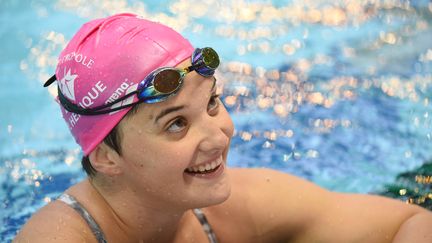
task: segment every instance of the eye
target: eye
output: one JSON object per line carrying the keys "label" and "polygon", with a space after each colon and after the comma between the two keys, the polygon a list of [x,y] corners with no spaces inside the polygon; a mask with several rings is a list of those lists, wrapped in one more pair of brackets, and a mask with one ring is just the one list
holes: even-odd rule
{"label": "eye", "polygon": [[209,111],[213,111],[218,109],[217,108],[219,107],[219,97],[220,95],[218,94],[216,95],[212,95],[209,101],[207,110]]}
{"label": "eye", "polygon": [[166,130],[168,132],[173,133],[177,133],[182,131],[187,127],[187,123],[186,119],[185,119],[181,117],[177,117],[169,124]]}

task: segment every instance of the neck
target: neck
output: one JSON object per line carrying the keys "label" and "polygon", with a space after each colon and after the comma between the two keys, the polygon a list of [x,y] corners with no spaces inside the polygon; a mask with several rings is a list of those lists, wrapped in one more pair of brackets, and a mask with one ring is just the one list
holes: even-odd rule
{"label": "neck", "polygon": [[106,206],[118,228],[123,232],[126,237],[134,241],[143,242],[173,242],[177,231],[181,225],[187,209],[175,208],[169,205],[165,205],[158,200],[152,200],[148,197],[140,195],[127,187],[114,188],[101,185],[89,180],[89,184],[97,193]]}

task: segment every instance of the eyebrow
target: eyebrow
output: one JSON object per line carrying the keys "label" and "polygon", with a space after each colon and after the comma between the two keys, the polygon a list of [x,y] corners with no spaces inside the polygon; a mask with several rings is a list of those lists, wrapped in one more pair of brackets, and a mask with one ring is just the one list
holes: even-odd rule
{"label": "eyebrow", "polygon": [[168,108],[161,111],[156,117],[154,121],[154,123],[157,123],[159,119],[168,114],[179,110],[184,109],[185,106],[181,105],[183,106],[177,106]]}
{"label": "eyebrow", "polygon": [[[185,106],[183,105],[181,106],[176,106],[165,109],[160,112],[156,117],[154,121],[154,123],[157,123],[159,119],[168,114],[185,108]],[[216,78],[214,78],[213,84],[211,89],[210,91],[212,94],[215,90],[216,86]]]}

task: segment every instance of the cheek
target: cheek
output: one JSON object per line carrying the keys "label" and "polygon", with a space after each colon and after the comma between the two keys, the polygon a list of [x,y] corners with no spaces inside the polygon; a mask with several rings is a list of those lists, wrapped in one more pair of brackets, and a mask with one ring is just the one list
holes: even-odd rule
{"label": "cheek", "polygon": [[149,141],[148,136],[136,134],[136,135],[125,136],[122,142],[122,152],[121,156],[125,159],[125,167],[130,165],[134,167],[143,167],[147,164],[154,164],[153,159],[154,145]]}
{"label": "cheek", "polygon": [[137,169],[142,169],[148,172],[156,172],[160,171],[167,172],[179,171],[179,169],[183,170],[189,164],[192,154],[187,152],[192,150],[186,142],[186,144],[179,142],[164,142],[154,138],[152,139],[147,139],[144,141],[139,141],[131,142],[132,140],[125,142],[124,152],[123,156],[128,164],[132,165],[132,170]]}
{"label": "cheek", "polygon": [[222,129],[222,130],[227,137],[230,138],[233,136],[234,130],[234,125],[232,120],[227,110],[226,110],[224,106],[223,109],[221,111],[221,120],[222,118],[221,124],[223,124]]}
{"label": "cheek", "polygon": [[193,156],[194,149],[191,143],[184,142],[180,141],[172,142],[166,144],[167,148],[156,153],[162,163],[166,164],[166,166],[174,170],[178,170],[181,172],[189,165]]}

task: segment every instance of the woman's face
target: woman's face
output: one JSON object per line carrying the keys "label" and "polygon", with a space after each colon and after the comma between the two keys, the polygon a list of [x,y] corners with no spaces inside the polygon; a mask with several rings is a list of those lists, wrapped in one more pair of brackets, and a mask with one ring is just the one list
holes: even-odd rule
{"label": "woman's face", "polygon": [[[159,206],[165,203],[175,207],[202,207],[220,203],[227,199],[230,193],[230,186],[225,166],[230,142],[233,132],[233,124],[225,108],[217,96],[214,77],[204,77],[192,71],[186,75],[182,88],[177,94],[160,103],[152,104],[141,104],[137,113],[125,119],[120,123],[121,145],[122,153],[121,158],[123,175],[131,189],[140,196],[152,197]],[[191,61],[186,61],[177,66],[180,68],[188,66]]]}

